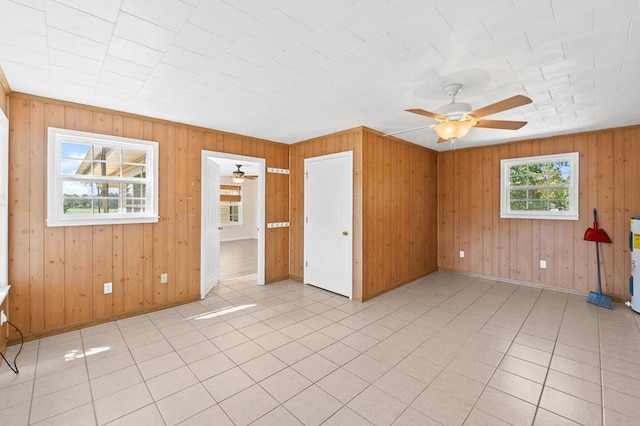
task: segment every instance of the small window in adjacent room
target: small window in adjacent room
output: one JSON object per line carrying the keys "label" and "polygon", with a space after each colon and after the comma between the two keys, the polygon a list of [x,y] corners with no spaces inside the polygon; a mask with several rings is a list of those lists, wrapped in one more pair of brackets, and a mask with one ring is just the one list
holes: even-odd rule
{"label": "small window in adjacent room", "polygon": [[155,142],[54,128],[48,128],[48,167],[47,226],[97,225],[104,224],[145,223],[158,221],[157,200],[157,170],[158,144]]}
{"label": "small window in adjacent room", "polygon": [[230,185],[222,184],[220,187],[220,223],[228,225],[242,225],[242,187],[239,185]]}
{"label": "small window in adjacent room", "polygon": [[509,218],[578,220],[578,208],[579,152],[551,155],[501,160],[501,218]]}

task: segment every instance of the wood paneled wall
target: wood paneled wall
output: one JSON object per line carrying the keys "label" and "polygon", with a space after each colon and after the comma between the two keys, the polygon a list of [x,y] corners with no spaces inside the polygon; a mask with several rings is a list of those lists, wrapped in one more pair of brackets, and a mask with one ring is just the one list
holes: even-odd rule
{"label": "wood paneled wall", "polygon": [[381,133],[365,128],[363,139],[363,298],[368,299],[419,278],[437,270],[437,152],[391,137],[382,137]]}
{"label": "wood paneled wall", "polygon": [[[629,127],[462,150],[441,152],[438,159],[439,193],[439,268],[552,287],[558,287],[582,293],[597,289],[595,244],[583,240],[584,231],[593,224],[592,208],[597,207],[599,224],[613,240],[613,244],[601,244],[601,260],[603,291],[619,299],[627,299],[630,270],[630,257],[628,247],[629,218],[640,214],[640,127]],[[575,221],[500,219],[500,159],[570,152],[580,152],[579,209],[580,219]],[[539,266],[540,260],[546,260],[547,268],[542,270]],[[459,258],[459,250],[465,251],[465,258]]]}
{"label": "wood paneled wall", "polygon": [[[11,318],[27,336],[50,333],[67,328],[200,298],[200,255],[201,153],[203,149],[265,158],[267,167],[288,168],[288,145],[281,144],[164,121],[13,93],[10,97],[9,244],[9,279],[12,286],[10,297]],[[155,224],[135,224],[106,226],[46,227],[46,180],[47,126],[158,141],[159,145],[159,222]],[[288,277],[288,233],[268,229],[266,233],[266,282],[272,282]],[[288,221],[288,184],[286,175],[266,174],[266,221]],[[113,282],[113,294],[103,295],[103,282]],[[160,285],[160,273],[168,273],[169,283]]]}
{"label": "wood paneled wall", "polygon": [[290,147],[290,163],[291,167],[290,184],[291,221],[290,236],[290,274],[294,279],[302,280],[304,255],[304,159],[349,150],[354,151],[354,282],[353,297],[357,300],[366,300],[437,270],[437,184],[437,153],[392,137],[383,138],[381,133],[362,127],[295,144]]}

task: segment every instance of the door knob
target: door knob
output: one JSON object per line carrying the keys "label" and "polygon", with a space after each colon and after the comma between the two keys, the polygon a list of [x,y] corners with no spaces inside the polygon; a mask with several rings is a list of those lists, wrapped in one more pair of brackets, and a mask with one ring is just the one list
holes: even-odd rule
{"label": "door knob", "polygon": [[218,230],[223,230],[223,228],[224,227],[220,226],[219,225]]}
{"label": "door knob", "polygon": [[346,230],[341,233],[345,236],[347,236],[349,234],[348,231],[346,231]]}

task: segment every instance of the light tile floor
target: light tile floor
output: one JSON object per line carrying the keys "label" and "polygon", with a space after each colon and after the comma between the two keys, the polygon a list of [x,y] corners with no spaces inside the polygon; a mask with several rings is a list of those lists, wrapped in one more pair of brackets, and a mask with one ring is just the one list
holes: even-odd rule
{"label": "light tile floor", "polygon": [[586,297],[439,272],[362,304],[307,285],[287,281],[260,287],[252,276],[222,282],[205,300],[26,343],[19,360],[20,374],[16,376],[4,365],[0,370],[0,425],[90,425],[94,424],[131,425],[300,425],[509,425],[638,425],[640,416],[640,316],[619,304],[611,311],[586,303]]}

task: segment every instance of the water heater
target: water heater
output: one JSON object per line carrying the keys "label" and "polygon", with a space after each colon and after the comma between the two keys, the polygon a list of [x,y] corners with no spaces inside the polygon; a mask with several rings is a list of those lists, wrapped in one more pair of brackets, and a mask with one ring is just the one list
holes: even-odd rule
{"label": "water heater", "polygon": [[631,257],[631,273],[629,287],[631,298],[630,306],[633,311],[640,314],[640,216],[636,216],[631,218],[629,242]]}

